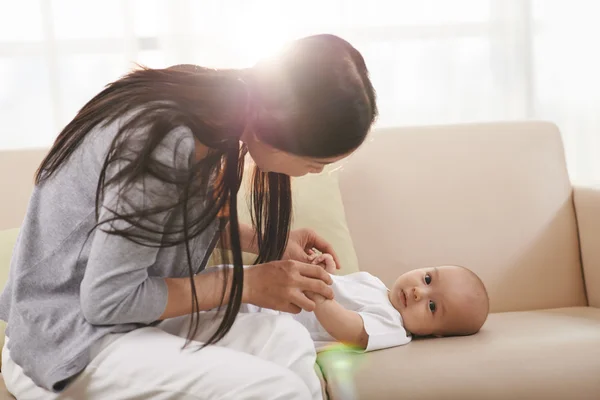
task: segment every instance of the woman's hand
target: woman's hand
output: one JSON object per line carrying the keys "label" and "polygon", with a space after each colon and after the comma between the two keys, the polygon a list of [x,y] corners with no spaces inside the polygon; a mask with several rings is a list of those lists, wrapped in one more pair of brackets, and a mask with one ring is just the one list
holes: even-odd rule
{"label": "woman's hand", "polygon": [[245,268],[243,295],[242,302],[251,304],[261,307],[292,313],[299,313],[302,309],[311,312],[315,309],[315,302],[307,297],[304,292],[313,292],[329,299],[333,299],[333,291],[329,286],[332,282],[331,277],[322,267],[291,260],[269,262]]}
{"label": "woman's hand", "polygon": [[311,251],[314,248],[323,253],[327,253],[331,255],[336,266],[336,270],[340,268],[339,260],[332,246],[324,239],[318,235],[313,230],[304,228],[302,229],[293,230],[290,234],[287,246],[283,255],[283,260],[294,260],[306,263],[311,263],[312,260],[310,259]]}

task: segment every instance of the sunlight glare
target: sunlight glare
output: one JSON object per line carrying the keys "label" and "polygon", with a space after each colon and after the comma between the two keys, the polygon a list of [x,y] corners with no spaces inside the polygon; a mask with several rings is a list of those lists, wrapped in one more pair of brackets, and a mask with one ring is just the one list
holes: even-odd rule
{"label": "sunlight glare", "polygon": [[296,32],[293,26],[284,23],[279,17],[279,13],[275,10],[267,8],[262,8],[259,10],[253,10],[252,15],[238,16],[229,26],[230,28],[226,35],[231,47],[234,52],[229,60],[228,66],[233,68],[248,67],[253,65],[262,58],[272,56],[287,43],[297,38]]}

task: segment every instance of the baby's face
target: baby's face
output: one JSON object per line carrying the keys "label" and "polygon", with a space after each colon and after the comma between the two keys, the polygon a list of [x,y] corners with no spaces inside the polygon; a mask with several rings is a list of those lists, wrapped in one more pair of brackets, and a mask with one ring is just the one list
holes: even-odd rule
{"label": "baby's face", "polygon": [[418,269],[410,271],[400,276],[393,285],[389,295],[391,303],[401,314],[405,329],[413,334],[421,336],[436,335],[443,336],[461,334],[460,332],[476,331],[484,323],[488,309],[488,302],[485,290],[471,272],[461,267],[455,266],[441,266],[439,267]]}

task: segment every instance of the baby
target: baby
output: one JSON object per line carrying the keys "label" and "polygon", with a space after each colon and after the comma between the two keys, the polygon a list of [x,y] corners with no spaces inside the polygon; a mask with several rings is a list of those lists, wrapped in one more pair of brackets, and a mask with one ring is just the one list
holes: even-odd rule
{"label": "baby", "polygon": [[[332,275],[334,299],[330,300],[312,293],[307,295],[317,304],[314,312],[302,312],[292,316],[309,330],[318,351],[337,341],[367,351],[403,345],[410,342],[412,336],[453,336],[470,335],[479,331],[486,319],[489,311],[489,300],[485,286],[478,276],[467,268],[449,265],[430,268],[415,269],[398,277],[390,290],[380,280],[365,271],[343,276]],[[330,254],[311,254],[312,263],[322,265],[330,274],[335,270],[335,264]]]}

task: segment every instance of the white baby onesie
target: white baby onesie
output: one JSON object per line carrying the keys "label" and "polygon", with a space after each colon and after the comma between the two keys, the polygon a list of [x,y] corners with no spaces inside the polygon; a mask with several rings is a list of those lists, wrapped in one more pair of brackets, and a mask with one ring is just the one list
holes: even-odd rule
{"label": "white baby onesie", "polygon": [[[333,282],[331,286],[334,292],[334,298],[341,305],[347,309],[355,311],[361,316],[364,322],[365,329],[369,336],[368,344],[365,351],[371,351],[408,344],[412,339],[403,327],[401,315],[393,306],[389,300],[387,288],[381,280],[366,272],[358,272],[343,276],[331,275]],[[314,313],[303,311],[298,314],[291,314],[294,318],[308,329],[314,342],[317,351],[324,350],[336,342],[334,338],[326,331],[318,321]],[[279,313],[272,310],[263,309],[250,305],[244,305],[243,312],[256,312]]]}

